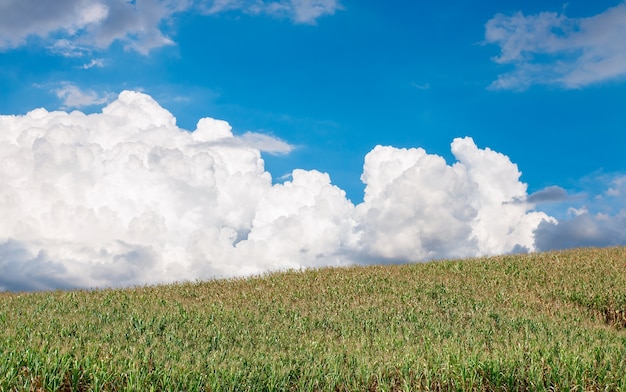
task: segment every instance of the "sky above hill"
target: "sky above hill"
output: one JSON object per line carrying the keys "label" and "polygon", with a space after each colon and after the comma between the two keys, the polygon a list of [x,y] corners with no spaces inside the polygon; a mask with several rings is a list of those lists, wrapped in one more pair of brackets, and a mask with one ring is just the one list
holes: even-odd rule
{"label": "sky above hill", "polygon": [[366,263],[402,262],[578,247],[626,244],[626,107],[626,1],[568,1],[399,2],[332,0],[66,0],[7,0],[0,3],[0,279],[0,291],[115,286],[260,273],[278,269]]}

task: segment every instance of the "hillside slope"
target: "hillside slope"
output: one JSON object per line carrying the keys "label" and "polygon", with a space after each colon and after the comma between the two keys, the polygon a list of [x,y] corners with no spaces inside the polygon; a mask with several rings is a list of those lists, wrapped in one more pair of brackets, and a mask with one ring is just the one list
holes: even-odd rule
{"label": "hillside slope", "polygon": [[266,390],[541,390],[546,388],[588,390],[626,390],[626,247],[591,249],[416,264],[294,271],[250,278],[117,290],[0,294],[0,391],[11,390]]}

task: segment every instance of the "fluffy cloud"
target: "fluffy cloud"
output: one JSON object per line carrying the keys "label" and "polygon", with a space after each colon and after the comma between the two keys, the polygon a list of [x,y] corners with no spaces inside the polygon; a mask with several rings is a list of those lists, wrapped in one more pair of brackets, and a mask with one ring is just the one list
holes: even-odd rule
{"label": "fluffy cloud", "polygon": [[578,88],[591,84],[623,77],[626,75],[626,43],[623,38],[626,34],[626,3],[622,3],[597,15],[585,18],[570,18],[562,14],[551,12],[543,12],[537,15],[526,16],[519,12],[513,15],[498,14],[485,24],[485,39],[487,43],[497,44],[500,48],[500,54],[493,59],[498,63],[514,65],[514,70],[501,75],[491,84],[491,88],[522,90],[534,84],[555,84],[567,88]]}
{"label": "fluffy cloud", "polygon": [[0,210],[4,220],[0,228],[0,290],[117,286],[191,279],[254,274],[270,270],[389,261],[416,261],[445,257],[484,255],[523,249],[535,250],[533,232],[542,222],[556,222],[547,215],[532,211],[532,204],[518,202],[526,199],[526,186],[519,181],[519,169],[505,156],[489,149],[479,149],[470,138],[453,140],[452,151],[458,161],[450,166],[444,159],[420,149],[400,149],[378,146],[366,156],[362,178],[366,185],[364,203],[354,206],[324,172],[294,170],[289,181],[275,185],[265,168],[259,147],[274,153],[287,153],[292,147],[268,136],[252,135],[234,136],[226,122],[209,118],[201,119],[193,133],[177,128],[175,118],[147,95],[126,91],[99,113],[87,115],[80,112],[49,112],[41,108],[20,116],[0,116]]}
{"label": "fluffy cloud", "polygon": [[144,54],[155,48],[174,43],[160,30],[160,24],[173,14],[187,8],[189,4],[185,1],[141,0],[130,2],[123,0],[70,0],[61,2],[46,0],[7,0],[0,3],[0,49],[17,47],[26,43],[27,39],[34,37],[54,42],[49,46],[53,52],[68,56],[79,56],[89,52],[90,48],[107,48],[114,40],[120,40],[126,47]]}
{"label": "fluffy cloud", "polygon": [[216,0],[212,1],[172,0],[66,0],[62,1],[42,0],[8,0],[0,2],[0,50],[13,48],[24,45],[30,40],[37,39],[42,40],[51,52],[68,57],[79,57],[88,55],[94,50],[106,49],[115,41],[121,42],[126,48],[145,54],[156,48],[175,44],[164,29],[171,26],[171,20],[175,14],[187,11],[198,11],[213,14],[231,10],[238,10],[251,14],[264,14],[291,19],[294,23],[315,24],[319,17],[332,14],[341,7],[338,0],[283,0],[275,1],[237,0]]}
{"label": "fluffy cloud", "polygon": [[0,3],[0,48],[15,47],[25,43],[27,37],[32,35],[42,37],[58,31],[64,31],[71,35],[91,24],[101,23],[107,16],[108,11],[106,5],[102,2],[86,0],[71,0],[60,2],[45,0],[8,0]]}
{"label": "fluffy cloud", "polygon": [[526,197],[526,185],[519,181],[520,173],[507,157],[489,149],[478,149],[471,138],[453,140],[452,151],[458,162],[449,166],[442,157],[428,154],[422,149],[398,149],[391,147],[377,147],[366,156],[362,179],[366,185],[364,203],[357,207],[357,216],[361,225],[360,242],[362,247],[370,253],[389,259],[415,261],[436,258],[471,256],[509,252],[514,249],[533,249],[533,229],[543,220],[552,221],[550,217],[538,212],[529,212],[531,205],[514,201]]}

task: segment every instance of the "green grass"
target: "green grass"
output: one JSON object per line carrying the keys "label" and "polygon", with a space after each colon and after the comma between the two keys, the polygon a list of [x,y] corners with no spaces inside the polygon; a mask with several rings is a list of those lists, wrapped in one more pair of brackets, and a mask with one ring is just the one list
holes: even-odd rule
{"label": "green grass", "polygon": [[473,390],[626,390],[626,248],[602,248],[419,264],[294,271],[253,278],[128,289],[17,294],[0,293],[0,391],[93,391],[186,390],[229,391],[252,390],[320,391]]}

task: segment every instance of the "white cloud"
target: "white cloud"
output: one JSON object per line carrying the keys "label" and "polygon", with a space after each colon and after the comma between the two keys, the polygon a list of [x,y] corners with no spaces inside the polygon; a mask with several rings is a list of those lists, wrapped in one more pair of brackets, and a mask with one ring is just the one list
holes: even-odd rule
{"label": "white cloud", "polygon": [[246,132],[241,138],[242,143],[247,146],[274,155],[280,155],[287,154],[293,151],[293,146],[275,137],[260,133],[252,132]]}
{"label": "white cloud", "polygon": [[354,206],[324,172],[293,170],[290,181],[273,185],[258,149],[287,154],[291,147],[280,140],[253,134],[234,136],[227,122],[208,118],[201,119],[193,133],[177,128],[175,118],[146,94],[126,91],[97,114],[50,112],[40,108],[20,116],[0,116],[0,213],[4,220],[0,228],[0,290],[118,286],[259,273],[277,269],[392,261],[417,261],[435,258],[503,253],[519,249],[534,250],[533,231],[548,215],[531,211],[531,205],[515,201],[526,199],[526,186],[519,182],[519,172],[506,156],[488,149],[478,149],[471,138],[455,139],[451,148],[458,161],[450,166],[440,157],[421,150],[377,146],[366,157],[362,179],[366,184],[364,203]]}
{"label": "white cloud", "polygon": [[514,67],[513,71],[499,75],[498,79],[489,86],[494,89],[504,89],[523,90],[534,84],[553,84],[568,88],[579,88],[595,83],[626,77],[626,42],[623,38],[626,34],[626,3],[623,2],[599,14],[585,18],[570,18],[563,14],[548,12],[526,16],[520,12],[512,15],[498,14],[485,24],[485,42],[499,45],[501,53],[492,60],[502,64],[510,64]]}
{"label": "white cloud", "polygon": [[284,0],[272,1],[250,0],[226,0],[204,1],[179,0],[76,0],[52,1],[48,0],[5,0],[0,3],[0,51],[24,45],[33,40],[40,40],[53,53],[68,57],[81,57],[89,54],[94,50],[106,49],[116,41],[122,43],[126,49],[136,51],[142,54],[147,54],[153,49],[175,44],[165,29],[172,28],[171,22],[174,15],[181,12],[198,11],[211,14],[232,10],[237,10],[252,14],[264,14],[291,19],[294,23],[315,24],[319,17],[332,14],[341,7],[338,0]]}
{"label": "white cloud", "polygon": [[108,10],[104,2],[87,0],[69,0],[61,2],[45,0],[8,0],[0,2],[0,48],[10,48],[24,44],[29,36],[45,37],[52,33],[62,31],[71,36],[91,24],[101,23],[107,16]]}
{"label": "white cloud", "polygon": [[166,45],[170,45],[174,42],[162,32],[160,26],[162,22],[170,18],[173,14],[189,7],[188,1],[142,0],[131,2],[123,0],[69,0],[60,2],[47,0],[8,0],[0,3],[0,49],[12,48],[26,44],[27,40],[36,37],[53,43],[49,47],[51,51],[65,56],[76,57],[89,52],[93,48],[105,48],[118,39],[128,48],[146,54],[151,50]]}
{"label": "white cloud", "polygon": [[104,104],[112,100],[112,95],[110,94],[101,95],[92,90],[81,90],[78,86],[68,83],[63,83],[61,87],[55,89],[54,92],[58,98],[62,101],[62,109],[85,107]]}
{"label": "white cloud", "polygon": [[162,32],[160,26],[162,22],[170,19],[173,14],[185,10],[189,5],[186,1],[146,0],[138,0],[133,3],[117,0],[109,3],[107,18],[99,24],[92,27],[91,32],[93,40],[98,47],[105,48],[112,44],[116,39],[124,43],[126,48],[135,50],[140,53],[146,54],[153,49],[174,44],[173,40]]}
{"label": "white cloud", "polygon": [[517,199],[526,198],[526,185],[518,181],[520,173],[507,157],[488,149],[478,149],[471,138],[455,139],[452,145],[452,151],[458,162],[449,166],[442,157],[427,154],[423,149],[398,149],[391,147],[377,147],[367,155],[362,179],[366,184],[364,204],[357,206],[357,215],[362,228],[361,244],[372,253],[386,258],[415,261],[434,258],[471,256],[509,252],[515,248],[533,249],[533,229],[543,220],[552,220],[547,215],[537,212],[529,212],[531,205],[515,203]]}
{"label": "white cloud", "polygon": [[93,59],[88,63],[84,64],[80,67],[83,69],[88,69],[93,68],[95,67],[100,68],[104,67],[104,60],[100,59]]}
{"label": "white cloud", "polygon": [[64,57],[82,57],[90,53],[90,49],[86,47],[82,47],[71,41],[67,39],[58,39],[48,47],[51,53],[60,55]]}
{"label": "white cloud", "polygon": [[204,12],[210,14],[214,14],[222,12],[238,10],[250,14],[267,14],[275,17],[288,18],[296,23],[309,24],[315,24],[318,18],[327,15],[332,15],[338,10],[343,9],[338,0],[286,0],[270,1],[248,0],[213,0],[204,2]]}
{"label": "white cloud", "polygon": [[612,197],[619,197],[621,196],[626,197],[626,175],[620,175],[612,179],[609,189],[606,191],[606,195]]}
{"label": "white cloud", "polygon": [[293,20],[298,23],[314,23],[320,16],[327,15],[333,15],[336,10],[341,9],[341,7],[338,0],[291,0],[289,4],[290,4],[289,12],[292,16]]}

